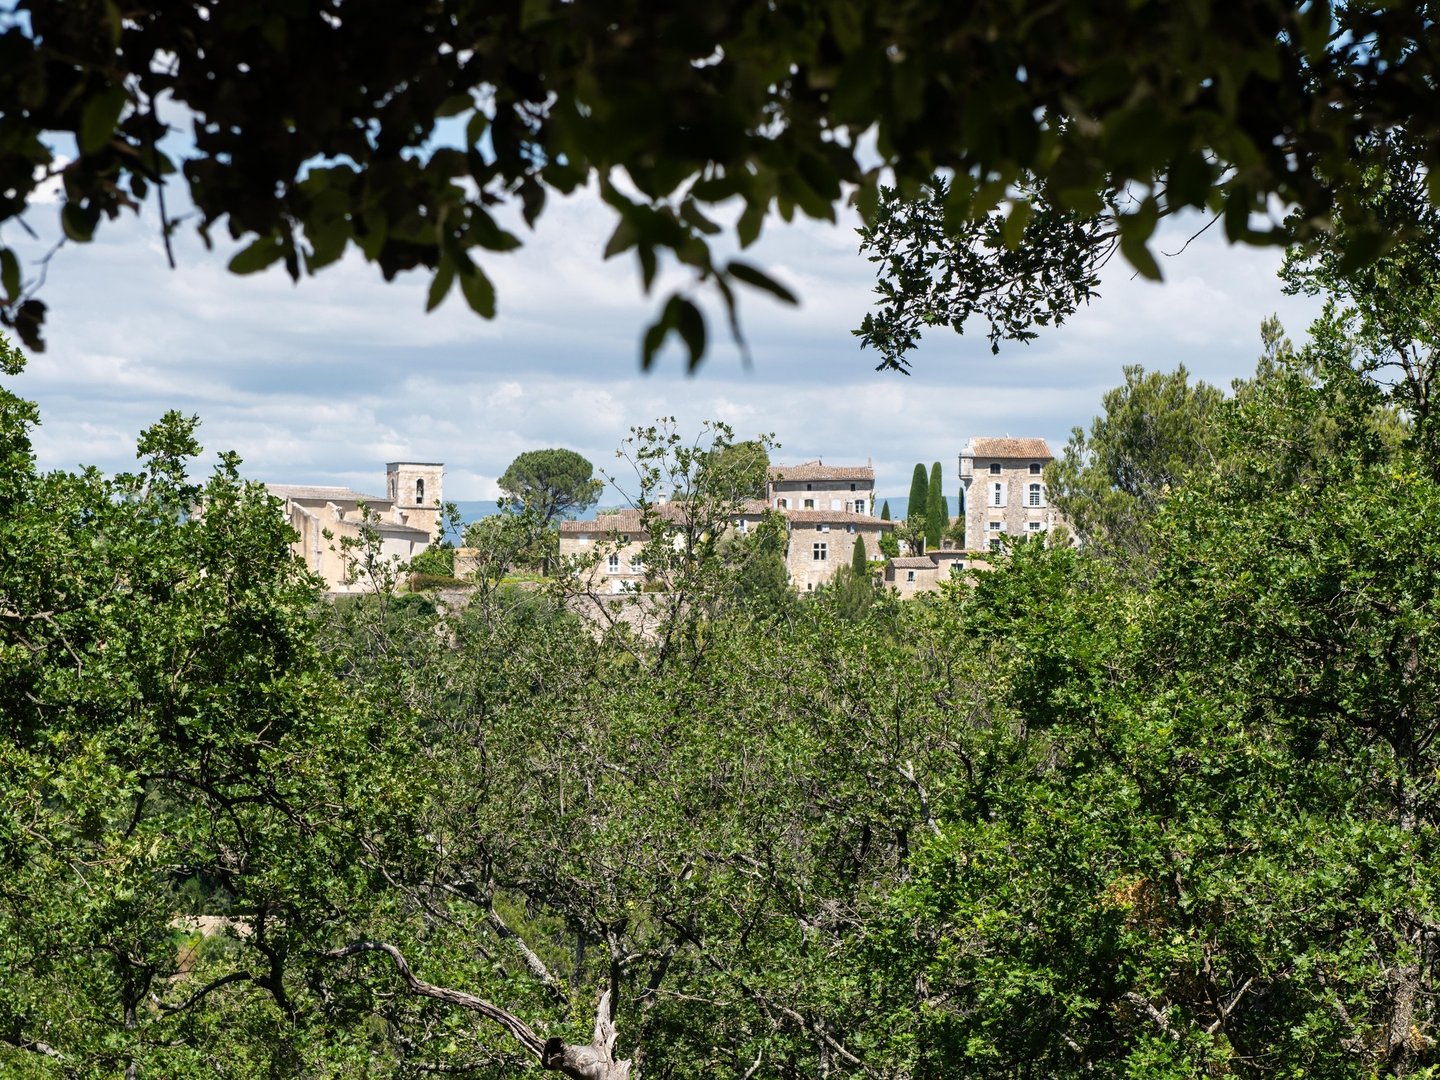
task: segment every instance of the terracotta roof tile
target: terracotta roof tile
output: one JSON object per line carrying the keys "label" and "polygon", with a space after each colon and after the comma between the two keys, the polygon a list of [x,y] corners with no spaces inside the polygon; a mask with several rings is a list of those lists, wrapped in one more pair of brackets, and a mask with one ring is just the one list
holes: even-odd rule
{"label": "terracotta roof tile", "polygon": [[792,466],[773,465],[768,468],[768,477],[772,482],[819,481],[867,481],[874,483],[874,468],[869,466],[826,466],[816,463],[806,463]]}
{"label": "terracotta roof tile", "polygon": [[871,515],[863,515],[848,511],[824,510],[792,510],[780,510],[790,522],[800,525],[837,524],[857,524],[872,525],[881,529],[893,527],[894,523]]}
{"label": "terracotta roof tile", "polygon": [[928,555],[908,556],[894,558],[888,561],[890,566],[903,569],[937,569],[937,563]]}
{"label": "terracotta roof tile", "polygon": [[1053,456],[1044,438],[1002,438],[978,437],[970,440],[966,447],[966,456],[993,458],[1004,458],[1036,460],[1051,460]]}
{"label": "terracotta roof tile", "polygon": [[278,498],[299,501],[328,502],[342,503],[362,501],[372,506],[388,506],[392,504],[389,498],[364,494],[345,487],[335,486],[266,484],[267,492]]}

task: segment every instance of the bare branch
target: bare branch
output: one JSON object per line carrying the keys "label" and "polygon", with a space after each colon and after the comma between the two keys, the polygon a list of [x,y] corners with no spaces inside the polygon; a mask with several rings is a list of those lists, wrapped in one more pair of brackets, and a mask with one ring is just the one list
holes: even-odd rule
{"label": "bare branch", "polygon": [[541,958],[520,935],[509,927],[495,909],[493,904],[487,897],[486,910],[486,919],[499,938],[513,945],[520,953],[525,966],[532,976],[542,983],[556,1003],[568,1007],[569,1001],[565,988],[548,969]]}
{"label": "bare branch", "polygon": [[911,784],[917,794],[925,822],[935,836],[941,836],[941,831],[931,809],[926,791],[918,780],[914,769],[913,762],[907,760],[903,767],[896,766],[901,776]]}
{"label": "bare branch", "polygon": [[543,1063],[545,1044],[529,1025],[503,1008],[469,993],[428,983],[415,976],[402,952],[395,946],[384,942],[360,941],[322,954],[327,958],[340,959],[368,952],[380,952],[389,957],[403,980],[412,993],[476,1012],[502,1026],[531,1054]]}
{"label": "bare branch", "polygon": [[1123,998],[1145,1015],[1168,1037],[1174,1041],[1180,1041],[1181,1035],[1170,1023],[1166,1012],[1157,1008],[1145,997],[1132,991],[1124,993]]}
{"label": "bare branch", "polygon": [[181,1004],[171,1005],[155,999],[156,1004],[164,1013],[173,1014],[185,1011],[200,1001],[210,993],[226,985],[238,982],[258,981],[255,976],[246,971],[237,971],[213,980],[197,990]]}
{"label": "bare branch", "polygon": [[395,945],[373,941],[361,941],[321,954],[327,958],[340,959],[366,952],[380,952],[389,957],[412,993],[476,1012],[502,1026],[547,1070],[560,1072],[574,1080],[630,1080],[632,1061],[613,1057],[619,1034],[614,1024],[611,993],[608,989],[601,994],[597,1008],[593,1042],[583,1046],[567,1044],[557,1036],[542,1040],[528,1024],[503,1008],[469,993],[428,983],[414,974],[402,952]]}

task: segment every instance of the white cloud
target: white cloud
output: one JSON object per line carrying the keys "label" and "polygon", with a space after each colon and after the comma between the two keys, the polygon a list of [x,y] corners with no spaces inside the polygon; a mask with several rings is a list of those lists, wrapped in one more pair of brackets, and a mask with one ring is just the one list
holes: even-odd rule
{"label": "white cloud", "polygon": [[[631,256],[599,258],[613,223],[592,192],[555,200],[524,251],[486,264],[498,287],[500,318],[491,324],[472,316],[457,294],[428,317],[423,311],[427,283],[417,274],[384,284],[376,270],[353,257],[295,286],[279,271],[238,279],[225,272],[226,252],[208,256],[191,240],[178,243],[179,271],[167,270],[152,222],[107,224],[94,245],[68,245],[54,260],[45,298],[51,305],[49,345],[15,387],[42,405],[36,451],[47,467],[93,463],[109,471],[131,467],[135,434],[169,407],[201,414],[206,445],[239,450],[254,477],[381,488],[384,462],[404,458],[446,461],[448,498],[495,498],[495,479],[521,451],[549,445],[570,446],[605,467],[630,427],[673,413],[691,430],[710,417],[731,423],[739,437],[773,431],[783,446],[779,460],[876,461],[882,495],[904,494],[913,462],[941,460],[949,478],[960,443],[973,434],[1032,434],[1062,441],[1072,426],[1087,423],[1127,362],[1165,369],[1183,361],[1198,376],[1223,384],[1253,369],[1260,319],[1275,310],[1297,335],[1316,311],[1314,302],[1284,297],[1274,276],[1278,252],[1228,248],[1208,235],[1162,265],[1170,279],[1162,286],[1136,279],[1118,260],[1106,270],[1102,300],[1028,346],[1009,346],[993,358],[984,337],[933,331],[915,357],[912,376],[877,373],[851,333],[870,302],[874,269],[855,252],[854,222],[769,224],[760,243],[742,256],[802,294],[798,310],[746,289],[740,310],[755,364],[745,371],[713,298],[700,297],[711,318],[711,355],[696,378],[685,377],[680,351],[669,348],[649,376],[638,373],[638,336],[667,290],[687,283],[674,269],[645,297]],[[1158,246],[1179,246],[1185,223],[1171,224]]]}

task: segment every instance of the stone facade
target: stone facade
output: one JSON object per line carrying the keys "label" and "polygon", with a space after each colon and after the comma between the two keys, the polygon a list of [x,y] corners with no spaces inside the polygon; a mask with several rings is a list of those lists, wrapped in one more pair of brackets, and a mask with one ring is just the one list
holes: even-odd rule
{"label": "stone facade", "polygon": [[844,512],[869,517],[874,517],[874,471],[872,466],[825,466],[817,461],[794,466],[772,466],[767,472],[767,502],[771,507],[787,511],[807,511]]}
{"label": "stone facade", "polygon": [[[605,513],[586,521],[562,521],[559,526],[559,552],[561,564],[574,566],[583,577],[589,592],[615,594],[640,591],[644,588],[645,574],[643,548],[648,538],[642,526],[640,512],[634,508]],[[657,512],[666,513],[667,507],[657,507]]]}
{"label": "stone facade", "polygon": [[[366,591],[371,583],[350,578],[351,569],[343,556],[341,539],[359,539],[367,517],[379,543],[379,556],[390,567],[409,560],[429,547],[439,527],[439,505],[443,497],[443,465],[433,463],[391,463],[387,465],[387,490],[394,491],[399,499],[364,494],[345,487],[267,484],[268,493],[281,501],[281,513],[298,535],[291,548],[310,570],[324,579],[330,592]],[[425,499],[427,505],[417,505],[415,496]]]}
{"label": "stone facade", "polygon": [[840,511],[801,510],[784,512],[789,525],[789,540],[786,553],[786,564],[792,586],[798,591],[811,591],[830,581],[839,567],[851,565],[857,540],[863,537],[868,558],[879,556],[879,537],[891,527],[889,523],[872,516]]}
{"label": "stone facade", "polygon": [[1045,440],[1038,438],[973,438],[963,445],[959,458],[959,474],[963,492],[966,523],[965,549],[973,551],[995,550],[1003,537],[1043,534],[1064,520],[1050,505],[1043,479],[1044,466],[1054,458]]}
{"label": "stone facade", "polygon": [[[730,526],[741,535],[759,523],[767,511],[778,510],[786,519],[789,534],[785,558],[792,586],[798,591],[810,591],[831,580],[838,568],[850,564],[857,539],[864,537],[868,556],[878,556],[880,536],[893,525],[874,516],[874,472],[871,466],[826,466],[816,461],[794,466],[772,466],[768,473],[766,499],[748,501],[736,512]],[[560,556],[580,568],[592,593],[619,593],[643,589],[645,582],[642,548],[646,540],[637,510],[628,509],[586,521],[564,521],[560,527]],[[684,513],[680,503],[658,506],[660,512],[672,515]]]}

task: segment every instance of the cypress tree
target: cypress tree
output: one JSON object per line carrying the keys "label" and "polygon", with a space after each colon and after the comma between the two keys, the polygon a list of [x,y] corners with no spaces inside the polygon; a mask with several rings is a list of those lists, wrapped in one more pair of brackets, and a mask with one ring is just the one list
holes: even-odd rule
{"label": "cypress tree", "polygon": [[928,506],[928,484],[927,473],[923,464],[917,463],[914,468],[907,509],[906,520],[912,523],[924,520]]}
{"label": "cypress tree", "polygon": [[927,494],[925,538],[927,547],[936,550],[941,549],[943,537],[949,523],[948,504],[942,489],[942,467],[939,461],[933,463],[930,473]]}
{"label": "cypress tree", "polygon": [[883,504],[881,509],[880,518],[887,521],[891,520],[890,511],[887,499]]}
{"label": "cypress tree", "polygon": [[[916,543],[923,547],[928,505],[928,486],[927,473],[923,464],[917,463],[914,469],[907,508],[906,523],[912,534],[916,535]],[[917,550],[910,554],[920,554]]]}
{"label": "cypress tree", "polygon": [[863,536],[857,536],[853,551],[851,567],[856,574],[868,576],[868,560],[865,542]]}

